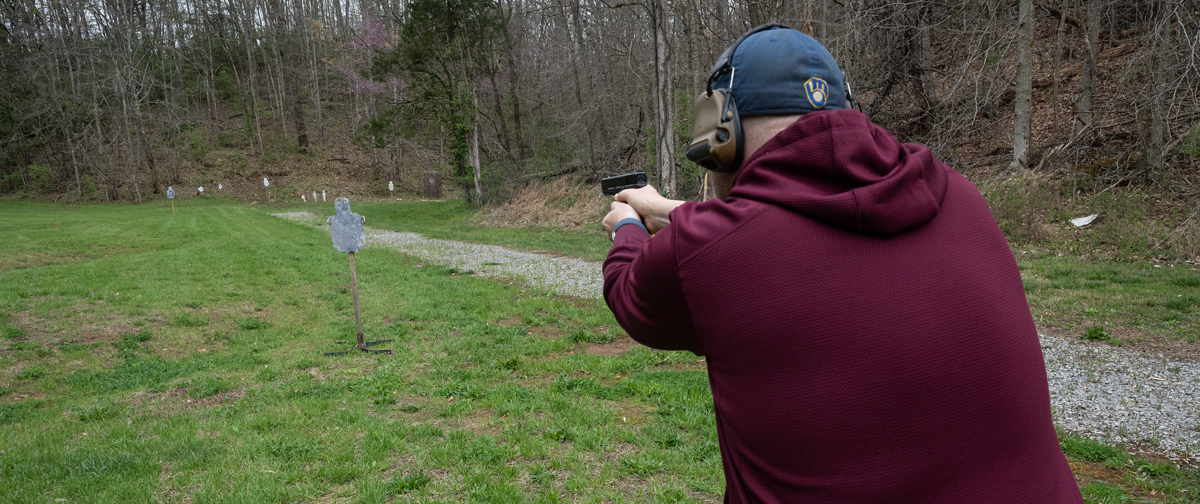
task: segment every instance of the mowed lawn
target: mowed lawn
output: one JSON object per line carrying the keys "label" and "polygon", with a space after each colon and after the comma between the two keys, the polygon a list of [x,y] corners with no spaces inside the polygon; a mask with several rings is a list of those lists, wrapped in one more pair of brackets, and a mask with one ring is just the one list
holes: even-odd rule
{"label": "mowed lawn", "polygon": [[[601,301],[566,298],[429,264],[388,250],[368,249],[356,254],[364,329],[368,339],[392,339],[393,355],[322,355],[341,350],[355,337],[348,259],[332,248],[327,230],[270,216],[271,212],[300,209],[332,215],[332,203],[290,209],[195,200],[176,204],[116,205],[67,206],[21,202],[0,203],[0,502],[719,502],[724,483],[704,362],[688,352],[654,352],[629,341]],[[1200,477],[1064,433],[1063,442],[1090,502],[1135,502],[1134,496],[1189,503],[1200,490]],[[452,202],[354,205],[371,225],[594,258],[608,245],[601,235],[547,230],[489,230],[469,225],[462,207]],[[1182,269],[1158,280],[1152,268],[1140,285],[1165,285],[1153,294],[1165,300],[1192,282]],[[1194,327],[1191,306],[1177,303],[1183,314],[1168,332]],[[1028,268],[1069,268],[1071,263],[1023,263]]]}
{"label": "mowed lawn", "polygon": [[391,338],[394,355],[323,356],[355,338],[348,258],[333,249],[326,231],[276,218],[258,206],[193,202],[178,205],[175,216],[167,205],[73,206],[0,202],[0,324],[0,502],[576,502],[631,501],[695,502],[718,500],[724,486],[706,374],[695,355],[632,348],[600,301],[563,298],[422,263],[386,249],[356,253],[364,329],[369,339]]}

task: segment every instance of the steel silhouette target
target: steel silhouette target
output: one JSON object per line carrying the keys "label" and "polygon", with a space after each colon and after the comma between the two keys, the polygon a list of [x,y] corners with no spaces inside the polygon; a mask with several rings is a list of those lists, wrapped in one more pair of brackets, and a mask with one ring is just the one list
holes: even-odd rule
{"label": "steel silhouette target", "polygon": [[341,253],[353,253],[359,251],[365,244],[365,236],[364,227],[365,217],[351,212],[349,199],[343,197],[336,200],[335,205],[336,214],[327,219],[330,229],[333,246]]}
{"label": "steel silhouette target", "polygon": [[[356,331],[356,350],[373,353],[392,354],[391,350],[371,350],[367,347],[389,342],[394,340],[365,341],[361,321],[355,262],[355,253],[361,250],[365,244],[364,216],[352,213],[349,200],[343,197],[335,200],[335,208],[336,214],[327,219],[330,229],[332,243],[335,249],[340,252],[348,254],[351,274],[351,289],[353,297]],[[348,352],[328,352],[324,355],[340,355]]]}

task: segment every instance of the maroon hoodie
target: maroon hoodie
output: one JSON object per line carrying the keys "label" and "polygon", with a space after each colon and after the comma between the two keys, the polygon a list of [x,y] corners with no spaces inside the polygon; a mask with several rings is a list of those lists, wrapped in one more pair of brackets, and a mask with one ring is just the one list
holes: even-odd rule
{"label": "maroon hoodie", "polygon": [[622,226],[604,265],[606,302],[633,339],[653,348],[687,350],[706,356],[729,502],[880,503],[1081,503],[1081,494],[1055,437],[1042,354],[1014,258],[978,189],[919,144],[903,144],[855,110],[808,113],[762,147],[746,163],[727,199],[685,203],[671,213],[671,224],[652,238],[636,226]]}

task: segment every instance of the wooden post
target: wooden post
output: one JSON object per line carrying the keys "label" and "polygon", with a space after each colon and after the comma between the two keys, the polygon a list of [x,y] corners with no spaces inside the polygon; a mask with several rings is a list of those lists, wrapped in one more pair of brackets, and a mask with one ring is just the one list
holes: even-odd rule
{"label": "wooden post", "polygon": [[364,336],[361,323],[355,264],[355,256],[354,252],[348,252],[351,272],[353,301],[356,326],[357,342],[356,348],[363,350],[367,349],[364,343]]}
{"label": "wooden post", "polygon": [[176,213],[175,208],[173,203],[173,199],[171,199],[172,211],[173,215],[177,214]]}
{"label": "wooden post", "polygon": [[[365,244],[365,230],[363,226],[366,217],[351,212],[349,200],[343,197],[337,199],[335,203],[336,214],[328,219],[332,243],[335,249],[343,253],[347,253],[351,272],[351,286],[353,298],[356,333],[355,351],[390,355],[392,351],[387,349],[371,350],[367,348],[394,340],[365,341],[362,325],[355,259],[355,252],[360,251]],[[341,355],[349,352],[331,352],[324,355]]]}

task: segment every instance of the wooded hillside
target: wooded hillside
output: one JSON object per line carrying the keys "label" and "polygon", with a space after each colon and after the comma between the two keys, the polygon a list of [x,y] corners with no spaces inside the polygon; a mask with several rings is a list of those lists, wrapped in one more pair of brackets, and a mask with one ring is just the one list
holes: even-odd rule
{"label": "wooded hillside", "polygon": [[1113,184],[1151,184],[1175,196],[1196,195],[1200,141],[1200,0],[1059,0],[894,2],[878,0],[636,0],[8,0],[0,3],[0,191],[59,194],[74,199],[143,201],[171,184],[261,188],[260,176],[281,178],[280,190],[306,190],[320,180],[381,192],[391,179],[403,190],[418,190],[422,171],[441,170],[451,186],[477,201],[501,199],[530,180],[572,173],[591,179],[634,169],[647,169],[665,192],[683,198],[700,198],[702,172],[683,158],[692,104],[715,57],[745,30],[771,20],[788,24],[823,41],[838,59],[868,116],[905,140],[925,143],[952,166],[985,176],[1073,169],[1099,175]]}

